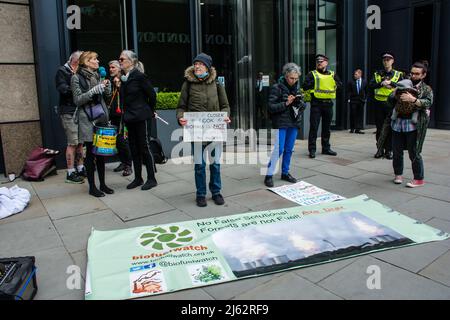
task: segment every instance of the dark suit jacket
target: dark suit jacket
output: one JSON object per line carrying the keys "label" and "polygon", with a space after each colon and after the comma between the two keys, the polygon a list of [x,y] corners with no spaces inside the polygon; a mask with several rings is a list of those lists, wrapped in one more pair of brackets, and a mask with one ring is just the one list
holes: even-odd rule
{"label": "dark suit jacket", "polygon": [[365,103],[367,99],[367,94],[368,84],[366,80],[362,78],[361,85],[360,93],[358,95],[356,81],[355,79],[350,80],[347,85],[347,89],[348,101],[349,99],[351,103]]}
{"label": "dark suit jacket", "polygon": [[122,83],[120,91],[124,109],[124,122],[136,122],[148,120],[153,117],[156,104],[156,94],[152,85],[148,77],[136,69],[135,69],[130,72],[127,82]]}

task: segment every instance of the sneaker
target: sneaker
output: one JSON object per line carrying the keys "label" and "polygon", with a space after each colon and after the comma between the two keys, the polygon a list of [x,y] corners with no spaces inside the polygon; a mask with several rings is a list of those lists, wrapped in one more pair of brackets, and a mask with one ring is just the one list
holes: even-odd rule
{"label": "sneaker", "polygon": [[220,194],[213,196],[212,198],[215,204],[220,206],[225,204],[225,202],[223,196]]}
{"label": "sneaker", "polygon": [[197,206],[200,207],[206,207],[207,205],[206,198],[204,197],[197,197],[196,200]]}
{"label": "sneaker", "polygon": [[87,178],[87,173],[85,168],[84,167],[81,171],[77,171],[77,175],[83,178]]}
{"label": "sneaker", "polygon": [[394,183],[397,184],[401,184],[403,183],[403,179],[402,176],[395,176]]}
{"label": "sneaker", "polygon": [[281,178],[282,180],[292,183],[297,183],[297,179],[296,179],[289,174],[285,175],[282,175]]}
{"label": "sneaker", "polygon": [[393,152],[391,151],[386,151],[384,157],[388,160],[393,160]]}
{"label": "sneaker", "polygon": [[274,187],[273,178],[272,176],[266,176],[264,182],[264,183],[268,188],[272,188]]}
{"label": "sneaker", "polygon": [[74,172],[69,175],[67,172],[66,181],[64,182],[68,183],[77,184],[83,184],[84,182],[84,181],[83,177],[79,176],[76,172]]}
{"label": "sneaker", "polygon": [[406,185],[408,188],[412,188],[423,187],[425,185],[424,180],[412,180],[412,181],[406,184]]}

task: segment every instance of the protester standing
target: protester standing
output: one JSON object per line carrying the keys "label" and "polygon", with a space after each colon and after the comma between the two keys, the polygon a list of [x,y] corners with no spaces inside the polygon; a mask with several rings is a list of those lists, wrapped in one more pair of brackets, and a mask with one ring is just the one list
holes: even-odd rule
{"label": "protester standing", "polygon": [[132,168],[132,162],[131,153],[128,141],[128,134],[125,129],[123,121],[123,111],[122,102],[120,98],[121,74],[121,70],[119,61],[116,60],[109,62],[109,70],[112,83],[112,97],[109,103],[109,108],[111,124],[118,128],[117,143],[117,147],[120,163],[118,167],[114,169],[114,172],[122,172],[123,177],[129,176],[133,173]]}
{"label": "protester standing", "polygon": [[364,134],[363,130],[364,124],[364,107],[366,102],[367,94],[367,82],[362,76],[364,72],[360,69],[356,69],[354,72],[353,79],[348,82],[347,87],[347,92],[349,99],[348,101],[350,109],[350,133]]}
{"label": "protester standing", "polygon": [[289,63],[284,66],[282,71],[283,75],[276,84],[272,86],[269,98],[268,110],[272,119],[273,129],[278,129],[278,138],[268,167],[268,171],[264,182],[267,187],[271,188],[274,186],[273,177],[277,163],[281,155],[283,155],[281,180],[296,184],[297,180],[290,173],[290,164],[296,141],[298,134],[298,130],[302,125],[302,115],[305,108],[305,104],[302,97],[299,93],[300,89],[299,83],[299,79],[301,75],[301,68],[294,63]]}
{"label": "protester standing", "polygon": [[59,110],[58,110],[65,133],[67,141],[66,156],[67,169],[66,180],[67,183],[82,184],[86,175],[86,171],[84,166],[83,145],[78,139],[78,125],[74,123],[74,117],[76,106],[73,100],[73,96],[71,86],[71,77],[77,72],[79,65],[79,58],[82,53],[81,51],[77,51],[72,53],[67,63],[59,68],[55,76],[56,87],[59,93]]}
{"label": "protester standing", "polygon": [[[375,119],[377,131],[376,132],[376,137],[378,150],[374,157],[377,158],[382,158],[383,156],[387,159],[392,160],[392,138],[391,129],[389,125],[391,114],[392,116],[392,107],[388,102],[388,98],[396,88],[397,83],[403,79],[403,73],[394,69],[393,66],[395,62],[394,56],[390,53],[384,53],[382,57],[384,69],[380,71],[375,72],[369,86],[374,92],[374,99],[373,103],[375,111]],[[383,125],[385,127],[385,131],[382,135]]]}
{"label": "protester standing", "polygon": [[[420,187],[424,186],[424,166],[421,154],[430,118],[430,109],[433,103],[433,92],[430,86],[426,85],[424,81],[427,76],[428,66],[428,62],[416,62],[411,69],[411,80],[413,88],[417,90],[417,97],[408,92],[404,93],[399,96],[393,92],[389,98],[389,102],[397,108],[392,118],[393,152],[393,164],[395,176],[394,184],[402,184],[403,180],[403,153],[406,148],[411,161],[414,178],[411,182],[407,183],[407,187],[412,188]],[[398,110],[402,105],[407,104],[408,107],[405,113]],[[414,116],[415,111],[419,114]],[[408,87],[407,82],[404,86]]]}
{"label": "protester standing", "polygon": [[311,96],[310,128],[308,145],[309,155],[312,159],[316,157],[316,144],[319,126],[322,118],[322,133],[321,137],[322,147],[322,154],[333,156],[337,156],[337,153],[331,150],[330,139],[331,133],[330,129],[333,116],[333,107],[336,96],[337,89],[342,88],[342,83],[335,72],[328,70],[329,58],[321,53],[316,56],[316,70],[310,72],[306,77],[302,87],[305,92],[309,92]]}
{"label": "protester standing", "polygon": [[[137,55],[132,51],[126,50],[121,53],[119,60],[123,75],[121,81],[120,93],[124,110],[123,119],[124,123],[128,130],[128,135],[135,175],[134,181],[126,187],[129,189],[134,189],[140,186],[142,190],[149,190],[157,186],[157,181],[155,175],[156,170],[155,163],[149,142],[150,136],[148,131],[149,123],[155,114],[156,98],[156,94],[149,77],[139,70],[142,66],[138,59]],[[142,176],[142,164],[145,163],[147,174],[147,181],[144,183]]]}
{"label": "protester standing", "polygon": [[[77,72],[72,78],[71,85],[74,98],[74,102],[77,106],[76,121],[78,123],[79,141],[83,142],[86,149],[86,168],[89,185],[89,194],[95,197],[103,197],[107,194],[114,194],[113,190],[106,186],[105,179],[105,160],[103,156],[93,154],[93,145],[94,125],[102,126],[106,126],[109,120],[108,109],[104,99],[110,99],[111,95],[111,84],[109,80],[100,81],[100,76],[97,71],[99,67],[98,53],[87,51],[80,56],[80,67]],[[94,105],[100,105],[103,110],[103,115],[96,120],[90,119],[89,110]],[[97,169],[100,185],[100,190],[96,188],[95,179],[95,169]]]}
{"label": "protester standing", "polygon": [[[217,81],[217,73],[213,65],[212,57],[204,53],[200,53],[193,61],[193,66],[188,67],[185,71],[185,81],[182,86],[180,98],[177,111],[177,118],[181,126],[185,126],[188,122],[184,117],[184,112],[226,112],[230,114],[229,104],[224,86]],[[212,194],[212,198],[216,205],[224,205],[225,202],[221,193],[222,186],[221,182],[220,165],[220,161],[223,143],[192,143],[193,154],[195,163],[196,201],[198,207],[207,207],[206,197],[207,193],[206,184],[206,154],[210,152],[211,159],[210,170],[210,179],[209,188]],[[231,123],[230,117],[226,117],[225,122]]]}

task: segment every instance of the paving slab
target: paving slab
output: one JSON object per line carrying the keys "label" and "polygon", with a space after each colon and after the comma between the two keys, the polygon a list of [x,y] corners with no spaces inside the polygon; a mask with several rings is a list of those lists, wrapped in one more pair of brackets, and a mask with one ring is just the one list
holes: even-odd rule
{"label": "paving slab", "polygon": [[[392,162],[384,159],[374,159],[372,160],[362,161],[352,164],[349,165],[350,167],[370,172],[380,173],[381,174],[392,175],[393,171]],[[406,167],[406,161],[405,163],[405,169]],[[405,172],[406,174],[406,169]]]}
{"label": "paving slab", "polygon": [[78,266],[80,268],[83,280],[85,281],[86,277],[87,257],[87,250],[83,250],[73,253],[71,253],[70,256],[71,256],[74,263],[74,265]]}
{"label": "paving slab", "polygon": [[0,225],[0,235],[1,239],[0,252],[0,257],[15,257],[23,255],[27,253],[37,252],[55,248],[63,245],[61,240],[56,230],[49,217],[42,217],[29,220]]}
{"label": "paving slab", "polygon": [[425,222],[433,218],[437,218],[450,221],[450,203],[448,202],[432,199],[425,197],[421,196],[411,200],[400,205],[398,209],[403,213],[413,218],[422,222]]}
{"label": "paving slab", "polygon": [[263,187],[265,187],[263,183],[261,185],[259,184],[255,184],[252,180],[246,179],[242,180],[238,180],[226,177],[222,177],[222,196],[227,197],[252,191],[260,189]]}
{"label": "paving slab", "polygon": [[[318,283],[320,286],[346,299],[357,299],[366,300],[370,299],[381,300],[396,300],[400,299],[413,300],[423,299],[424,300],[437,300],[450,299],[450,288],[421,276],[399,268],[369,256],[365,256],[324,280]],[[370,290],[367,285],[368,281],[372,284],[370,276],[374,273],[367,273],[369,267],[376,266],[380,268],[381,282],[381,289]]]}
{"label": "paving slab", "polygon": [[347,259],[338,261],[305,268],[298,269],[293,271],[298,275],[304,278],[313,283],[317,283],[321,281],[342,269],[355,262],[358,258],[351,258]]}
{"label": "paving slab", "polygon": [[148,297],[137,299],[136,300],[150,301],[155,300],[155,301],[160,300],[215,300],[206,292],[205,292],[203,288],[199,288],[195,289],[192,289],[170,293],[155,296],[151,297]]}
{"label": "paving slab", "polygon": [[0,225],[16,222],[29,220],[42,217],[48,217],[47,212],[40,199],[36,196],[32,196],[31,200],[27,207],[22,212],[6,218],[0,220]]}
{"label": "paving slab", "polygon": [[359,176],[365,174],[366,171],[346,166],[344,166],[333,164],[325,164],[325,165],[314,167],[313,170],[321,173],[329,175],[347,179]]}
{"label": "paving slab", "polygon": [[266,283],[261,285],[235,297],[238,300],[340,300],[341,298],[330,292],[304,279],[292,272],[288,272],[279,277],[273,279]]}
{"label": "paving slab", "polygon": [[435,261],[420,272],[420,276],[421,275],[450,287],[450,251],[440,257]]}
{"label": "paving slab", "polygon": [[280,196],[268,190],[257,190],[233,196],[226,198],[229,200],[240,205],[250,208],[263,205],[270,202],[280,200]]}
{"label": "paving slab", "polygon": [[182,197],[176,197],[165,199],[168,203],[195,219],[203,219],[231,215],[243,213],[251,211],[250,209],[235,203],[228,201],[225,197],[225,205],[221,206],[216,206],[209,195],[207,198],[207,203],[209,205],[205,208],[201,208],[197,207],[195,200],[195,196],[184,196]]}
{"label": "paving slab", "polygon": [[388,188],[384,188],[368,185],[361,184],[358,191],[359,194],[365,194],[371,198],[393,209],[399,210],[402,214],[401,208],[403,204],[416,198],[417,196],[411,194],[400,192],[395,192]]}
{"label": "paving slab", "polygon": [[174,210],[163,213],[154,215],[147,217],[126,222],[126,225],[131,228],[135,227],[148,226],[154,226],[187,221],[192,220],[192,217],[186,214],[180,210]]}
{"label": "paving slab", "polygon": [[69,196],[80,193],[84,194],[88,194],[88,186],[87,182],[80,184],[73,184],[65,183],[64,180],[66,178],[62,178],[60,182],[54,183],[40,183],[42,184],[34,183],[33,187],[40,199],[43,200],[59,197]]}
{"label": "paving slab", "polygon": [[73,294],[72,290],[68,289],[66,282],[71,274],[67,274],[68,267],[74,264],[73,263],[72,259],[63,246],[61,246],[56,248],[40,251],[30,253],[36,257],[36,266],[38,269],[36,275],[37,279],[38,291],[35,300],[43,300],[58,299],[63,296]]}
{"label": "paving slab", "polygon": [[258,277],[250,278],[209,286],[203,288],[207,293],[215,299],[220,300],[230,300],[248,291],[253,289],[274,279],[282,276],[282,273],[275,273],[277,274],[266,275]]}
{"label": "paving slab", "polygon": [[105,210],[99,212],[87,214],[79,216],[62,219],[54,222],[63,242],[69,253],[73,253],[79,251],[86,250],[88,239],[91,233],[92,228],[102,231],[107,231],[121,229],[126,229],[126,225],[110,210]]}
{"label": "paving slab", "polygon": [[158,186],[150,191],[152,194],[161,199],[166,199],[170,197],[187,195],[188,194],[192,194],[193,190],[192,189],[192,184],[186,181],[180,180],[176,181],[168,182],[167,183],[158,185]]}
{"label": "paving slab", "polygon": [[105,204],[108,207],[113,211],[124,221],[134,220],[140,218],[145,217],[175,209],[174,207],[168,204],[168,203],[152,194],[151,191],[143,191],[139,188],[132,190],[127,190],[116,192],[114,195],[102,198],[101,199]]}
{"label": "paving slab", "polygon": [[42,200],[43,204],[52,220],[56,220],[80,215],[84,214],[108,209],[108,207],[100,200],[86,193],[87,194],[80,194],[70,195],[66,196],[47,199]]}
{"label": "paving slab", "polygon": [[434,242],[408,247],[395,249],[387,251],[371,254],[371,256],[388,263],[415,273],[417,273],[432,263],[447,252],[449,248],[439,242]]}
{"label": "paving slab", "polygon": [[248,165],[242,164],[244,165],[235,166],[226,168],[221,170],[222,175],[225,176],[238,180],[241,180],[261,175],[261,171],[262,166],[254,165]]}

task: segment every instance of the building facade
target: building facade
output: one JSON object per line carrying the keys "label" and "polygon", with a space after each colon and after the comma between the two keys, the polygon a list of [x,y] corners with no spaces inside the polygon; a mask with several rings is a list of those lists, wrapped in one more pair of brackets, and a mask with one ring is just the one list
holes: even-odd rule
{"label": "building facade", "polygon": [[[160,91],[180,91],[184,72],[196,53],[203,51],[211,55],[219,74],[224,80],[230,102],[233,127],[244,129],[264,129],[272,127],[267,112],[267,99],[270,86],[279,79],[282,66],[292,60],[303,68],[303,77],[315,66],[314,56],[318,53],[326,53],[330,58],[330,68],[337,72],[345,84],[351,78],[353,69],[360,67],[369,75],[381,66],[379,56],[384,50],[392,51],[397,57],[398,67],[406,70],[415,59],[428,59],[432,64],[429,80],[437,92],[444,92],[442,79],[447,74],[440,64],[450,45],[443,35],[448,34],[450,23],[444,18],[450,16],[448,1],[327,0],[51,0],[29,0],[0,1],[1,67],[0,80],[3,88],[0,93],[0,134],[1,140],[0,173],[18,172],[32,147],[39,145],[64,151],[65,137],[56,110],[59,98],[53,81],[58,66],[64,64],[71,52],[77,50],[90,50],[98,52],[101,65],[106,66],[109,60],[117,59],[122,49],[130,49],[137,52],[155,86]],[[432,127],[450,128],[450,99],[437,94],[439,103],[434,106]],[[334,128],[338,130],[348,127],[348,111],[345,90],[340,90],[335,106]],[[366,27],[367,7],[374,4],[381,8],[381,30],[370,30]],[[75,12],[72,8],[80,8],[80,29],[71,29]],[[308,111],[305,112],[304,127],[299,138],[307,136],[309,130]],[[374,123],[369,103],[367,109],[367,124]]]}

